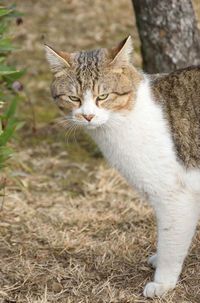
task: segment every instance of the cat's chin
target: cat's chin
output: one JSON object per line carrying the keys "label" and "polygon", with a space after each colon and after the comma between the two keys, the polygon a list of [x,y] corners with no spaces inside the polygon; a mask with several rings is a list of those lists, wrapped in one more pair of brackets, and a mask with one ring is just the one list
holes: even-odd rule
{"label": "cat's chin", "polygon": [[102,124],[92,124],[84,125],[83,127],[88,130],[93,130],[98,128],[104,125],[104,123],[100,123]]}
{"label": "cat's chin", "polygon": [[79,123],[79,121],[75,121],[77,122],[75,124],[84,129],[88,130],[92,130],[100,128],[104,126],[107,122],[107,120],[103,121],[96,121],[92,122],[94,121],[89,122]]}

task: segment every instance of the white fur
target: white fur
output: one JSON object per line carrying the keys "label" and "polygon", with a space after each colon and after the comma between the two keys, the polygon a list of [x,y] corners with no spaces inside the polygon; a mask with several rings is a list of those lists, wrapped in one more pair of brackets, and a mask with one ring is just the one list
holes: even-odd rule
{"label": "white fur", "polygon": [[126,116],[100,109],[95,105],[92,97],[91,92],[87,92],[85,103],[78,111],[87,114],[93,114],[97,117],[90,122],[84,121],[85,125],[96,127],[95,129],[88,129],[88,132],[98,145],[107,159],[127,180],[131,185],[138,189],[139,192],[148,196],[149,201],[155,210],[158,222],[158,240],[157,255],[150,259],[150,263],[156,267],[154,281],[147,284],[144,290],[144,295],[148,297],[159,296],[169,289],[174,287],[181,271],[183,262],[189,248],[195,229],[198,219],[200,208],[200,169],[187,171],[177,160],[172,139],[163,116],[162,110],[152,99],[152,98],[147,78],[140,85],[135,106],[130,114]]}
{"label": "white fur", "polygon": [[[90,89],[85,92],[85,94],[83,97],[83,105],[77,109],[74,110],[72,114],[72,118],[74,122],[78,125],[80,125],[85,127],[88,129],[93,129],[106,123],[108,120],[110,116],[110,113],[104,109],[102,108],[97,107],[94,101],[94,98]],[[94,118],[90,121],[85,120],[87,119],[81,119],[81,120],[76,118],[76,115],[80,115],[78,114],[87,115],[94,115]]]}

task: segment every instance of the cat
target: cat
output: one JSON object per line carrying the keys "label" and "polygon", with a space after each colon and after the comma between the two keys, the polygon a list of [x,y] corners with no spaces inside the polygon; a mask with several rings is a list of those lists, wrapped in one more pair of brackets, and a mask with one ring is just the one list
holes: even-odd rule
{"label": "cat", "polygon": [[132,40],[129,36],[117,46],[109,49],[103,48],[91,51],[80,51],[72,53],[57,51],[46,45],[46,55],[54,75],[51,90],[53,98],[68,120],[72,123],[84,128],[97,144],[110,164],[115,167],[140,194],[146,197],[155,211],[158,227],[158,236],[157,253],[149,258],[148,263],[155,268],[154,280],[145,286],[143,294],[147,297],[160,296],[167,291],[175,287],[197,225],[200,211],[200,66],[190,67],[167,74],[154,76],[145,74],[137,70],[131,62]]}

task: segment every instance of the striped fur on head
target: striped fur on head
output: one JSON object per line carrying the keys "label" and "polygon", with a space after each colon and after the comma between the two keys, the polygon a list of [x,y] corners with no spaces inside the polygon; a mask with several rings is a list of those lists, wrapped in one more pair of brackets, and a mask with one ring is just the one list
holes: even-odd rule
{"label": "striped fur on head", "polygon": [[[89,114],[90,111],[95,113],[95,119],[100,118],[99,115],[102,113],[97,109],[104,109],[104,111],[114,112],[118,112],[125,115],[133,108],[137,90],[142,76],[132,65],[130,57],[132,50],[132,43],[130,36],[125,39],[116,47],[110,49],[102,48],[90,51],[80,51],[72,53],[66,53],[59,51],[57,51],[46,45],[47,57],[54,75],[54,77],[51,88],[52,95],[60,109],[67,113],[71,113],[75,118],[75,111],[83,107],[85,108],[84,113]],[[84,105],[88,99],[86,100],[85,96],[88,96],[88,91],[90,96],[90,100],[96,108],[95,110],[90,106],[88,107],[89,112],[86,113],[86,105]],[[80,120],[81,114],[80,109],[77,114]],[[78,99],[74,101],[69,97],[75,97]],[[102,96],[108,96],[103,99]]]}

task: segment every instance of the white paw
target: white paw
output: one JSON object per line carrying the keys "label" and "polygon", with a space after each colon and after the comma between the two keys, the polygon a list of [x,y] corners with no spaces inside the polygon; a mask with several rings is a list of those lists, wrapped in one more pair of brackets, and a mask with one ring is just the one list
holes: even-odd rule
{"label": "white paw", "polygon": [[152,266],[154,268],[158,267],[157,266],[157,254],[155,254],[151,256],[148,260],[148,264]]}
{"label": "white paw", "polygon": [[172,288],[174,287],[167,284],[154,282],[150,282],[145,286],[144,291],[143,293],[145,297],[148,297],[153,298],[155,296],[160,296],[162,295],[167,291]]}

